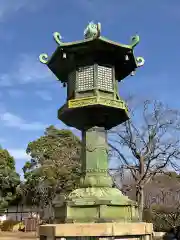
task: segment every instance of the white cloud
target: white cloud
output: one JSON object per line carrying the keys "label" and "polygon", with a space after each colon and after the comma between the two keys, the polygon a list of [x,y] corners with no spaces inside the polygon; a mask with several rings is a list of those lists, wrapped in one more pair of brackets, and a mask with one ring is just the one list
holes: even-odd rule
{"label": "white cloud", "polygon": [[2,102],[0,102],[0,116],[1,114],[2,113],[6,111],[6,109],[5,104]]}
{"label": "white cloud", "polygon": [[12,42],[14,39],[14,31],[12,30],[10,30],[6,28],[3,26],[1,26],[0,33],[0,39],[6,42],[7,43],[8,42]]}
{"label": "white cloud", "polygon": [[15,149],[17,148],[13,149],[8,149],[9,153],[16,159],[21,160],[28,160],[31,158],[25,153],[27,152],[23,149],[17,149],[19,148]]}
{"label": "white cloud", "polygon": [[48,80],[48,78],[53,75],[52,74],[48,68],[43,65],[43,64],[39,62],[38,56],[36,56],[32,54],[21,54],[17,60],[15,62],[14,66],[10,69],[9,73],[4,73],[0,75],[0,86],[3,87],[10,87],[14,85],[15,84],[25,84],[33,82],[34,83],[40,83]]}
{"label": "white cloud", "polygon": [[6,139],[0,137],[0,147],[1,145],[1,144],[6,142]]}
{"label": "white cloud", "polygon": [[168,17],[178,20],[180,19],[179,10],[180,12],[180,5],[179,1],[175,2],[177,1],[172,2],[166,1],[165,0],[164,4],[162,4],[160,5],[161,9],[161,11],[167,15],[168,15]]}
{"label": "white cloud", "polygon": [[3,87],[8,87],[12,86],[11,76],[8,74],[1,74],[0,77],[0,86]]}
{"label": "white cloud", "polygon": [[25,121],[25,120],[20,117],[13,114],[9,112],[5,112],[0,114],[0,119],[3,123],[5,126],[17,128],[21,130],[29,131],[44,130],[47,126],[47,125],[40,122],[31,122],[29,123]]}
{"label": "white cloud", "polygon": [[25,3],[27,3],[26,0],[24,0],[24,3],[23,4],[23,0],[14,1],[12,0],[1,0],[0,3],[0,18],[2,21],[5,17],[13,12],[16,12],[24,6],[24,4]]}
{"label": "white cloud", "polygon": [[46,101],[51,101],[52,99],[52,98],[49,92],[44,90],[38,90],[37,92],[36,90],[36,95],[37,95],[42,99]]}
{"label": "white cloud", "polygon": [[71,4],[72,4],[81,11],[82,14],[88,15],[90,21],[93,20],[97,20],[101,22],[106,25],[106,28],[108,25],[112,25],[115,21],[120,21],[116,19],[120,18],[119,17],[119,12],[121,16],[121,18],[127,15],[127,11],[129,15],[130,14],[133,13],[134,9],[134,5],[138,5],[139,1],[134,2],[129,0],[123,1],[116,0],[110,1],[98,0],[71,0]]}
{"label": "white cloud", "polygon": [[24,10],[30,11],[34,11],[38,9],[44,5],[47,1],[45,0],[41,1],[41,0],[36,1],[38,0],[0,0],[0,21],[4,21],[5,20],[9,17],[12,17],[13,14],[17,14],[19,11]]}
{"label": "white cloud", "polygon": [[19,59],[18,65],[17,67],[18,71],[14,73],[14,78],[15,78],[22,84],[32,82],[38,82],[43,81],[49,77],[51,75],[50,72],[47,67],[45,68],[43,64],[39,62],[38,56],[23,54],[22,54]]}
{"label": "white cloud", "polygon": [[24,92],[20,90],[16,89],[10,89],[9,88],[8,93],[11,97],[17,97],[15,98],[20,97],[24,95]]}

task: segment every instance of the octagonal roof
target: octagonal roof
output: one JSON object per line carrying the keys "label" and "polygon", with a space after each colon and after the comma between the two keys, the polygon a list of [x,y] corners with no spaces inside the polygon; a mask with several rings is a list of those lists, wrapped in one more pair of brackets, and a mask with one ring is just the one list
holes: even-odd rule
{"label": "octagonal roof", "polygon": [[68,78],[68,74],[78,66],[86,65],[90,65],[95,63],[105,65],[111,65],[115,67],[115,71],[116,79],[120,81],[133,72],[138,67],[142,65],[142,59],[135,58],[133,51],[134,47],[138,44],[139,40],[139,36],[133,36],[131,45],[127,45],[115,42],[108,39],[100,36],[100,30],[98,30],[98,24],[90,23],[85,31],[85,39],[83,40],[72,42],[68,42],[66,43],[61,41],[61,35],[57,32],[54,33],[54,37],[59,46],[57,48],[50,58],[45,54],[40,54],[40,62],[47,64],[48,68],[52,71],[61,82],[67,82]]}

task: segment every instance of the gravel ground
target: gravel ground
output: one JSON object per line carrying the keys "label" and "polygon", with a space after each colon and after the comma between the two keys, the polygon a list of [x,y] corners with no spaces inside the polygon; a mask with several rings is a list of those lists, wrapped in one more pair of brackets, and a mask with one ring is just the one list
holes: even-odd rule
{"label": "gravel ground", "polygon": [[34,240],[38,239],[37,236],[37,234],[33,232],[34,233],[28,233],[16,232],[18,233],[14,232],[0,232],[0,239],[3,240],[21,240],[19,239],[28,240]]}

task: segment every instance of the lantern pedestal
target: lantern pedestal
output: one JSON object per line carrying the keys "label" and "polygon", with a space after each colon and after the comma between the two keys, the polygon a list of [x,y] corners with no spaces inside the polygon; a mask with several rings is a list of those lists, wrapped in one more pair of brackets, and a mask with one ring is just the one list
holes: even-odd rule
{"label": "lantern pedestal", "polygon": [[75,190],[70,193],[66,200],[66,203],[60,206],[56,204],[55,209],[55,214],[57,219],[60,218],[60,213],[64,212],[64,217],[66,222],[98,222],[127,221],[138,221],[138,215],[137,204],[126,196],[123,195],[120,190],[112,187],[112,180],[108,172],[108,155],[107,134],[106,130],[102,127],[94,127],[87,130],[82,131],[82,176],[80,182],[80,188]]}

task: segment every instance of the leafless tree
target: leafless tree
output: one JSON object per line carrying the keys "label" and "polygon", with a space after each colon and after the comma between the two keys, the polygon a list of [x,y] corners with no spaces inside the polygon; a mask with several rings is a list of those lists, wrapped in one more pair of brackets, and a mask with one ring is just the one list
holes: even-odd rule
{"label": "leafless tree", "polygon": [[179,226],[180,222],[180,190],[179,186],[175,185],[173,188],[173,189],[164,188],[160,189],[159,193],[156,197],[153,202],[153,205],[151,205],[151,211],[153,216],[153,220],[157,223],[155,224],[159,223],[170,228]]}
{"label": "leafless tree", "polygon": [[[179,175],[175,172],[165,172],[157,175],[149,182],[145,185],[144,190],[144,220],[147,221],[153,222],[156,230],[162,230],[178,226],[180,225],[180,180]],[[122,189],[121,187],[122,192],[129,196],[133,200],[135,200],[136,192],[134,188],[135,184],[134,180],[130,174],[122,179]]]}
{"label": "leafless tree", "polygon": [[[124,123],[109,132],[109,143],[111,151],[111,156],[118,159],[119,163],[124,166],[125,169],[130,172],[135,184],[136,201],[138,202],[140,219],[142,217],[144,202],[144,187],[154,176],[165,171],[168,167],[172,167],[177,171],[179,167],[178,162],[180,158],[180,140],[179,136],[180,124],[180,115],[178,111],[169,108],[160,102],[156,101],[145,101],[137,107],[130,109],[130,119]],[[131,98],[129,106],[134,101]]]}

